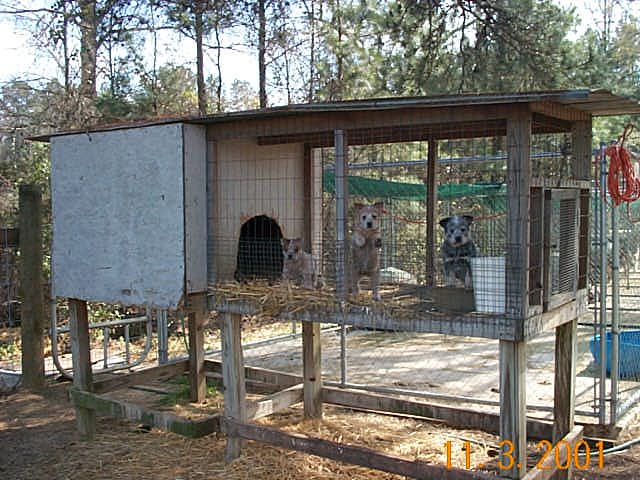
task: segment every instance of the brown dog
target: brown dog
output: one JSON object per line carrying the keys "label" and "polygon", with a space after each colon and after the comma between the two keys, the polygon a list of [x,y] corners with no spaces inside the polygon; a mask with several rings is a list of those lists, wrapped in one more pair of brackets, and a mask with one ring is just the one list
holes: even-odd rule
{"label": "brown dog", "polygon": [[359,283],[362,277],[369,277],[371,286],[373,300],[380,300],[379,289],[380,276],[379,255],[379,249],[382,245],[381,235],[379,230],[380,218],[385,212],[383,201],[371,205],[355,204],[355,224],[352,237],[351,287],[351,292],[355,295],[359,294]]}
{"label": "brown dog", "polygon": [[284,238],[281,240],[284,258],[283,261],[283,279],[308,289],[317,288],[321,288],[321,281],[318,272],[318,265],[316,260],[310,253],[304,252],[303,245],[303,241],[301,238],[289,239]]}

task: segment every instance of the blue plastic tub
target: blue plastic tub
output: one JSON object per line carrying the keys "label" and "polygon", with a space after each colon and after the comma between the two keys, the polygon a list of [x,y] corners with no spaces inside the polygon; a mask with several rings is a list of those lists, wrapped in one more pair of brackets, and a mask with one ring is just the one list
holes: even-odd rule
{"label": "blue plastic tub", "polygon": [[[640,378],[640,330],[626,330],[619,333],[619,370],[620,378]],[[601,365],[600,356],[600,336],[596,335],[590,339],[589,347],[596,364]],[[611,332],[606,332],[606,368],[607,374],[610,374],[611,368]]]}

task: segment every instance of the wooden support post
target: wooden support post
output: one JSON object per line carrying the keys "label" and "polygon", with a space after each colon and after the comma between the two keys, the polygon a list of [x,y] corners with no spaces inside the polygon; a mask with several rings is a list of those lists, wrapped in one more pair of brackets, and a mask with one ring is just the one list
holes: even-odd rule
{"label": "wooden support post", "polygon": [[202,294],[197,294],[188,296],[188,302],[187,306],[188,312],[189,357],[190,401],[196,403],[203,402],[206,396],[206,380],[204,366],[204,326],[207,314],[206,301],[206,295]]}
{"label": "wooden support post", "polygon": [[[572,125],[572,148],[575,159],[575,169],[574,174],[577,179],[584,180],[592,180],[591,162],[592,154],[592,120],[587,120],[574,122]],[[581,192],[580,207],[578,266],[578,289],[587,288],[589,263],[588,262],[591,239],[589,224],[590,216],[591,193],[589,189],[583,189]]]}
{"label": "wooden support post", "polygon": [[322,380],[321,357],[321,337],[320,324],[316,322],[303,322],[303,359],[304,393],[304,413],[305,417],[316,418],[322,418]]}
{"label": "wooden support post", "polygon": [[437,253],[436,238],[437,218],[438,184],[438,142],[434,139],[430,139],[428,143],[428,157],[426,177],[426,239],[427,243],[426,258],[426,286],[431,287],[435,286],[436,280],[436,259]]}
{"label": "wooden support post", "polygon": [[[82,391],[93,392],[93,387],[90,350],[90,343],[87,306],[86,301],[77,299],[69,299],[70,328],[70,332],[72,347],[73,381],[74,387]],[[80,436],[85,439],[91,439],[95,436],[96,420],[95,410],[88,408],[77,406],[75,408],[77,426]]]}
{"label": "wooden support post", "polygon": [[[575,393],[576,357],[577,319],[556,327],[555,350],[554,400],[553,444],[555,444],[571,432],[574,427]],[[558,472],[554,478],[570,478],[570,469]]]}
{"label": "wooden support post", "polygon": [[573,164],[575,169],[573,173],[576,179],[583,180],[592,180],[591,168],[592,164],[591,160],[592,154],[592,119],[588,120],[576,121],[572,123],[572,149],[575,160]]}
{"label": "wooden support post", "polygon": [[[221,325],[224,398],[224,417],[243,423],[247,421],[246,393],[242,347],[241,342],[241,318],[240,314],[223,313]],[[227,440],[226,454],[225,458],[228,463],[241,455],[242,441],[239,437],[230,435]]]}
{"label": "wooden support post", "polygon": [[502,474],[514,479],[521,478],[526,471],[526,366],[526,342],[499,340],[500,381],[500,438],[507,443],[502,449],[503,454],[501,459],[502,465],[512,465],[512,469],[503,469]]}
{"label": "wooden support post", "polygon": [[44,349],[43,345],[44,325],[44,317],[42,275],[42,223],[41,219],[42,195],[39,187],[32,185],[20,185],[19,194],[20,268],[21,326],[22,362],[22,386],[28,389],[39,390],[43,388],[45,383],[44,370]]}
{"label": "wooden support post", "polygon": [[502,473],[512,478],[521,478],[526,471],[526,342],[522,341],[525,321],[529,307],[530,189],[531,185],[531,167],[530,156],[532,115],[527,106],[514,107],[514,109],[507,119],[507,186],[507,227],[505,315],[516,324],[516,341],[500,340],[500,435],[502,440],[506,442],[501,458],[503,465],[514,465]]}

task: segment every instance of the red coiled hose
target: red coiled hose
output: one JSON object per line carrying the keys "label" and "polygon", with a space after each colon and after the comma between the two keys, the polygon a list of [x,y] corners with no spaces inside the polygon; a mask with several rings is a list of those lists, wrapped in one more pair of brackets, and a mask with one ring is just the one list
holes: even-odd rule
{"label": "red coiled hose", "polygon": [[606,155],[610,158],[610,162],[607,181],[610,195],[615,207],[624,202],[629,203],[640,199],[640,180],[636,175],[629,151],[624,146],[624,142],[635,126],[630,124],[625,127],[624,132],[619,142],[611,145],[606,149]]}

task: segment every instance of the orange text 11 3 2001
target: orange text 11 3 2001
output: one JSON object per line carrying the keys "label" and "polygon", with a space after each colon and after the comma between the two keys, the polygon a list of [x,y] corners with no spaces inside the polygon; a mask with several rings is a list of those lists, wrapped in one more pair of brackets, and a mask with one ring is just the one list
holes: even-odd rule
{"label": "orange text 11 3 2001", "polygon": [[[584,440],[579,440],[573,445],[565,440],[558,441],[555,445],[547,440],[541,440],[535,446],[541,454],[534,467],[539,470],[567,470],[573,467],[578,470],[586,470],[595,468],[602,469],[604,465],[604,444],[601,440],[595,443],[595,450]],[[509,470],[515,467],[519,469],[521,464],[517,464],[514,454],[515,450],[513,442],[503,439],[498,445],[502,453],[496,464],[500,470]],[[463,468],[467,469],[476,468],[483,468],[484,464],[471,465],[472,444],[470,441],[463,441],[460,449],[464,452]],[[444,444],[447,469],[451,469],[453,465],[452,454],[452,441],[448,440]]]}

